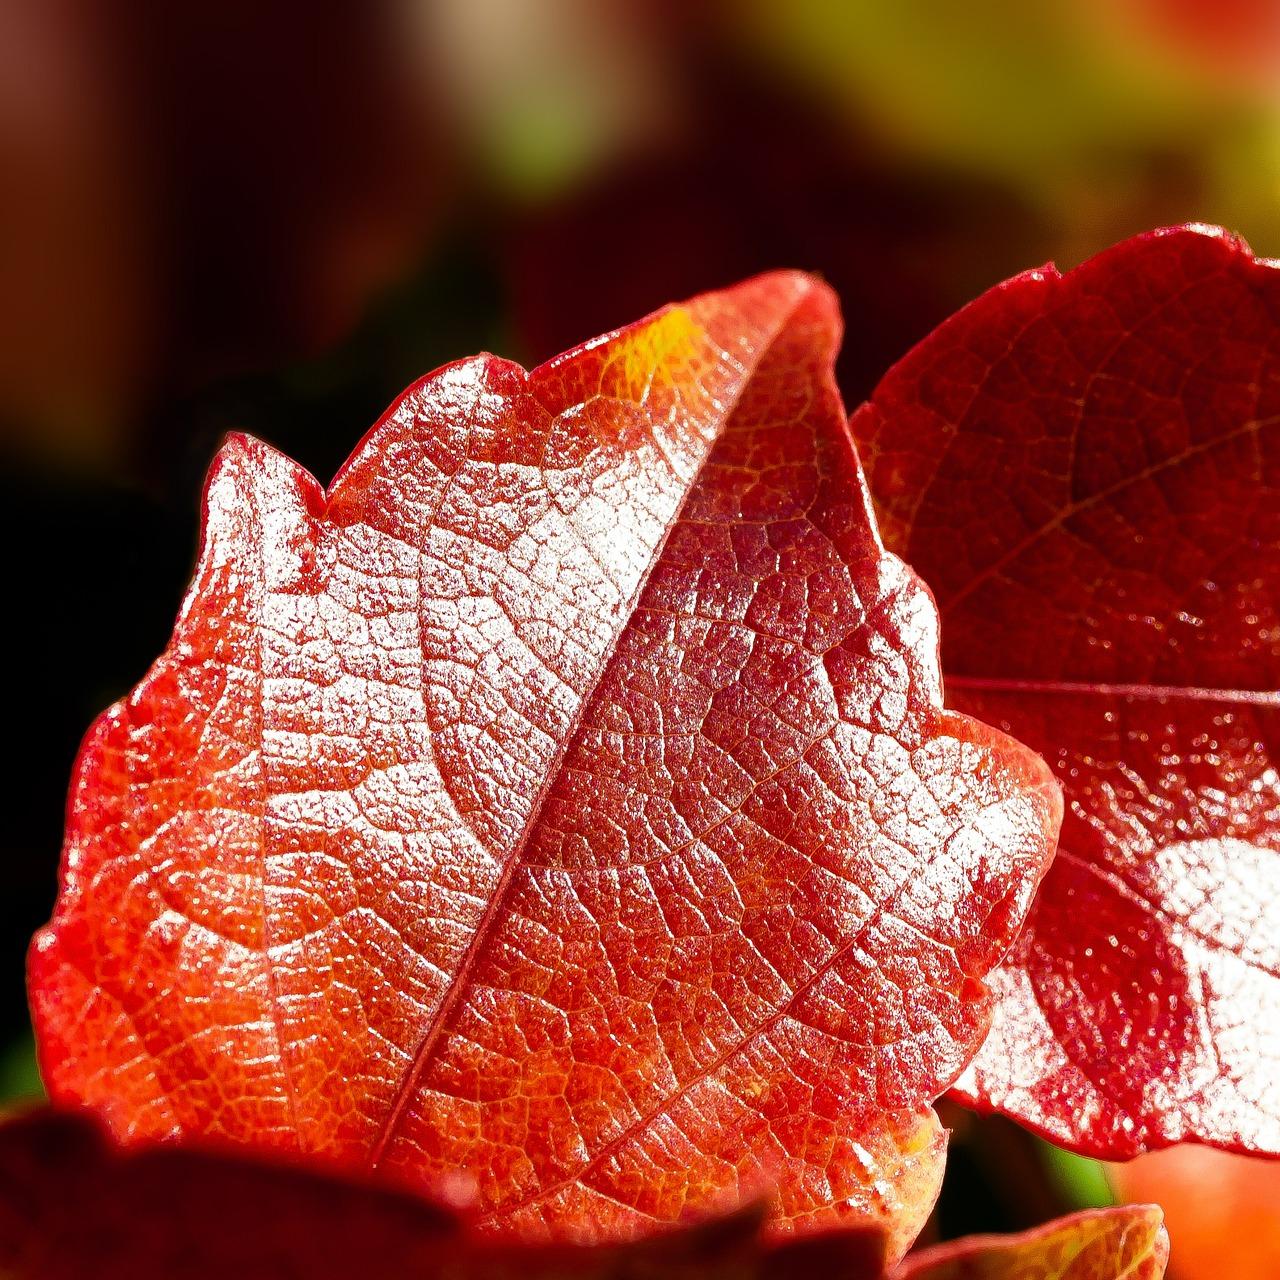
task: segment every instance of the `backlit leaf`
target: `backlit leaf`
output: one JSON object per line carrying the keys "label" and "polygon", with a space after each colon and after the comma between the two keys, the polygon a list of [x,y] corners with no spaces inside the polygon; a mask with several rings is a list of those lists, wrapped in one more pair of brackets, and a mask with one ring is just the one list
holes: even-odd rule
{"label": "backlit leaf", "polygon": [[208,480],[203,551],[171,645],[142,683],[92,728],[76,767],[57,910],[33,946],[29,976],[43,1069],[53,1099],[96,1107],[121,1138],[209,1137],[426,1187],[462,1173],[474,1181],[486,1230],[589,1239],[618,1237],[771,1191],[778,1228],[867,1215],[886,1221],[901,1253],[935,1196],[945,1142],[928,1103],[953,1081],[985,1034],[989,1005],[982,979],[1014,937],[1053,846],[1061,798],[1042,761],[1001,734],[941,708],[934,608],[915,577],[880,545],[831,374],[839,328],[832,295],[807,277],[780,273],[671,309],[529,372],[487,355],[444,368],[410,389],[361,444],[327,492],[289,460],[250,438],[229,441]]}
{"label": "backlit leaf", "polygon": [[895,1280],[1159,1280],[1164,1274],[1169,1250],[1160,1210],[1150,1205],[1088,1211],[1067,1217],[1020,1235],[970,1237],[913,1254],[896,1273]]}
{"label": "backlit leaf", "polygon": [[1280,1154],[1280,343],[1280,273],[1227,234],[1190,227],[1128,241],[1063,277],[1048,267],[1002,284],[949,322],[900,362],[853,421],[888,545],[912,563],[934,590],[942,617],[949,704],[1002,725],[1046,755],[1066,789],[1067,807],[1059,853],[1011,961],[999,974],[995,1029],[958,1089],[961,1098],[1008,1114],[1075,1150],[1117,1158],[1184,1138]]}

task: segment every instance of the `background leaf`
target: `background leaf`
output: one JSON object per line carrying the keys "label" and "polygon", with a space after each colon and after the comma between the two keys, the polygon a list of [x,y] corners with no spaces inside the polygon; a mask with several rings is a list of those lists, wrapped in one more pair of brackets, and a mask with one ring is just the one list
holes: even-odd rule
{"label": "background leaf", "polygon": [[1016,1236],[970,1237],[911,1255],[896,1274],[898,1280],[1161,1280],[1170,1251],[1160,1210],[1148,1205],[1083,1212]]}
{"label": "background leaf", "polygon": [[1108,1175],[1122,1201],[1158,1200],[1164,1212],[1172,1243],[1169,1270],[1170,1280],[1211,1280],[1228,1275],[1233,1280],[1269,1280],[1280,1272],[1280,1223],[1275,1212],[1280,1190],[1280,1162],[1215,1150],[1198,1144],[1183,1144],[1108,1167]]}
{"label": "background leaf", "polygon": [[958,1097],[1004,1112],[1077,1151],[1116,1158],[1185,1138],[1280,1154],[1280,781],[1276,770],[1280,696],[1280,274],[1225,233],[1191,227],[1130,240],[1070,273],[1031,271],[987,293],[900,361],[853,421],[887,541],[929,581],[940,606],[950,704],[998,723],[1043,753],[1064,785],[1068,806],[1058,854],[1014,955],[996,979],[1000,1002],[992,1034],[957,1089]]}

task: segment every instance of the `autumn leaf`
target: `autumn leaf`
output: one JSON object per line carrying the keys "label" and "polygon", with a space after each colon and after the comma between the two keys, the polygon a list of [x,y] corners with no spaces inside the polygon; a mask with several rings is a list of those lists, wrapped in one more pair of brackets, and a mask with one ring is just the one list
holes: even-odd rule
{"label": "autumn leaf", "polygon": [[625,1245],[504,1245],[476,1235],[458,1210],[384,1187],[309,1172],[279,1160],[269,1163],[159,1143],[121,1152],[83,1118],[41,1111],[0,1126],[0,1269],[13,1280],[167,1280],[178,1275],[190,1280],[270,1280],[303,1275],[315,1280],[524,1280],[780,1280],[817,1264],[846,1280],[874,1280],[881,1275],[882,1240],[875,1232],[850,1228],[780,1244],[761,1241],[759,1207]]}
{"label": "autumn leaf", "polygon": [[911,562],[933,589],[941,612],[949,704],[1000,725],[1045,754],[1066,789],[1067,807],[1059,851],[1014,955],[995,980],[999,1000],[992,1034],[957,1089],[961,1099],[1002,1112],[1077,1150],[1117,1158],[1184,1138],[1280,1154],[1280,442],[1280,273],[1224,232],[1191,226],[1126,242],[1064,276],[1047,267],[997,287],[937,331],[894,368],[852,422],[889,547]]}
{"label": "autumn leaf", "polygon": [[970,1237],[912,1254],[895,1275],[895,1280],[1161,1280],[1168,1257],[1168,1242],[1160,1210],[1150,1205],[1081,1212],[1019,1235]]}
{"label": "autumn leaf", "polygon": [[1015,936],[1054,843],[1061,799],[1041,760],[997,732],[941,708],[935,609],[916,577],[880,545],[831,374],[839,328],[833,296],[808,277],[778,273],[665,311],[529,372],[488,355],[450,365],[410,388],[357,449],[328,491],[262,442],[231,439],[209,476],[202,555],[170,647],[135,691],[91,728],[75,772],[57,909],[30,955],[30,986],[44,1076],[54,1100],[96,1108],[122,1139],[206,1138],[425,1187],[463,1172],[474,1181],[484,1230],[582,1240],[623,1237],[772,1190],[775,1230],[866,1216],[886,1223],[901,1254],[936,1195],[945,1141],[929,1102],[951,1083],[984,1037],[989,1012],[983,977]]}
{"label": "autumn leaf", "polygon": [[1122,1201],[1156,1200],[1161,1206],[1174,1247],[1170,1273],[1174,1280],[1273,1280],[1280,1271],[1280,1218],[1275,1211],[1280,1198],[1280,1162],[1218,1150],[1190,1142],[1109,1166],[1106,1174]]}
{"label": "autumn leaf", "polygon": [[454,1246],[461,1230],[455,1210],[382,1187],[358,1186],[308,1172],[153,1144],[122,1156],[85,1119],[41,1110],[0,1125],[0,1274],[20,1280],[69,1280],[73,1277],[222,1276],[274,1277],[283,1275],[405,1277],[417,1275]]}

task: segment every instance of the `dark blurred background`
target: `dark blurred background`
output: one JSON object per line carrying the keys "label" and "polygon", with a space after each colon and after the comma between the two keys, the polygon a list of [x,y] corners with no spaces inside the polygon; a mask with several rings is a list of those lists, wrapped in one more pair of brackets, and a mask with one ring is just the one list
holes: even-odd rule
{"label": "dark blurred background", "polygon": [[[988,284],[1052,258],[1065,268],[1122,237],[1156,225],[1192,220],[1226,223],[1266,255],[1280,250],[1280,6],[1270,0],[724,0],[702,4],[665,0],[183,0],[0,0],[0,412],[11,733],[0,928],[0,1094],[35,1090],[21,968],[26,941],[53,901],[66,784],[81,733],[163,647],[193,559],[202,472],[226,430],[249,429],[291,453],[325,480],[401,387],[439,363],[486,347],[529,364],[668,301],[772,266],[821,272],[842,295],[848,331],[839,372],[847,400],[857,402],[899,354]],[[1005,1229],[1111,1195],[1096,1166],[1048,1154],[1012,1128],[951,1113],[957,1149],[936,1230]]]}

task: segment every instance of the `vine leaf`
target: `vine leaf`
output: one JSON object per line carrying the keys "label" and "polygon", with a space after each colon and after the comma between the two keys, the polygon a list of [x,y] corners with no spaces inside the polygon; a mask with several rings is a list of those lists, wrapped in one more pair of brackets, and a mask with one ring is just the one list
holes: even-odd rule
{"label": "vine leaf", "polygon": [[895,1280],[1117,1280],[1162,1280],[1170,1251],[1159,1208],[1139,1205],[1077,1213],[1019,1235],[970,1237],[912,1254],[895,1274]]}
{"label": "vine leaf", "polygon": [[1176,1252],[1176,1268],[1179,1280],[1212,1280],[1220,1275],[1236,1280],[1272,1280],[1280,1270],[1280,1222],[1274,1210],[1280,1191],[1280,1161],[1218,1150],[1201,1144],[1185,1143],[1107,1167],[1106,1174],[1121,1202],[1159,1202]]}
{"label": "vine leaf", "polygon": [[1194,226],[1147,235],[1122,244],[1064,276],[1047,267],[1002,284],[945,324],[895,367],[852,421],[888,545],[912,563],[934,590],[941,613],[949,704],[1011,730],[1047,757],[1067,792],[1060,850],[1013,956],[997,977],[994,1030],[956,1091],[961,1100],[1000,1111],[1079,1151],[1117,1159],[1184,1139],[1280,1155],[1280,421],[1280,272],[1225,232]]}
{"label": "vine leaf", "polygon": [[602,1245],[499,1243],[476,1234],[465,1212],[363,1180],[317,1174],[282,1158],[267,1161],[159,1143],[121,1151],[84,1118],[40,1110],[0,1125],[0,1266],[11,1280],[166,1280],[179,1275],[190,1280],[271,1280],[304,1275],[314,1280],[346,1280],[357,1275],[375,1280],[758,1280],[781,1280],[818,1266],[845,1280],[878,1280],[882,1273],[883,1239],[874,1229],[844,1228],[801,1240],[766,1242],[761,1235],[762,1205],[752,1205],[725,1217],[655,1234],[639,1242]]}
{"label": "vine leaf", "polygon": [[488,355],[443,368],[408,390],[364,440],[328,490],[264,443],[232,438],[208,479],[202,556],[170,646],[139,686],[92,727],[75,770],[57,908],[32,947],[29,976],[43,1071],[54,1100],[97,1108],[120,1138],[206,1137],[426,1187],[461,1170],[475,1182],[483,1228],[532,1238],[615,1239],[771,1189],[778,1229],[858,1216],[884,1221],[900,1254],[928,1212],[941,1174],[945,1138],[928,1103],[954,1081],[988,1029],[986,975],[1014,938],[1054,847],[1061,793],[1041,760],[1000,733],[941,708],[935,609],[916,577],[881,546],[831,373],[840,328],[833,296],[813,279],[783,272],[694,299],[527,372]]}

